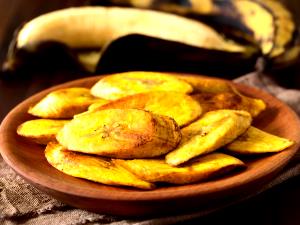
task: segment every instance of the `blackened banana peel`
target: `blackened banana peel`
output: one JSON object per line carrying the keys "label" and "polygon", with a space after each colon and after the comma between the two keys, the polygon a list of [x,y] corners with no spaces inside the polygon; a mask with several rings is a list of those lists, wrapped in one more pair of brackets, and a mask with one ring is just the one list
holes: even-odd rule
{"label": "blackened banana peel", "polygon": [[274,0],[228,0],[224,1],[212,0],[193,0],[171,1],[139,0],[141,1],[129,0],[93,0],[94,4],[118,5],[142,8],[150,8],[156,10],[170,12],[202,21],[204,21],[225,34],[225,36],[255,43],[259,46],[266,61],[266,69],[277,67],[283,67],[288,66],[293,63],[299,58],[300,52],[300,47],[298,31],[292,14],[281,2]]}
{"label": "blackened banana peel", "polygon": [[[219,67],[219,63],[223,62],[222,67],[231,67],[230,63],[234,61],[238,64],[242,64],[241,68],[247,68],[251,67],[252,70],[259,51],[256,47],[242,45],[232,40],[227,39],[211,27],[201,22],[166,13],[158,12],[147,10],[127,8],[111,7],[99,7],[80,7],[60,10],[42,15],[30,21],[23,26],[18,33],[9,54],[8,60],[5,64],[6,70],[14,70],[23,65],[27,60],[37,62],[34,65],[40,64],[39,61],[43,60],[45,65],[52,68],[57,60],[60,66],[64,66],[74,64],[77,68],[91,72],[95,72],[96,66],[99,60],[97,71],[106,68],[100,68],[102,56],[100,56],[110,50],[109,46],[120,38],[125,38],[123,36],[137,34],[135,38],[143,40],[139,44],[143,47],[146,52],[151,50],[154,44],[154,49],[163,49],[161,58],[164,70],[174,70],[169,61],[175,53],[175,62],[171,63],[176,66],[176,56],[179,54],[168,48],[164,48],[163,45],[178,47],[181,51],[179,53],[187,51],[188,54],[178,57],[178,61],[183,59],[188,62],[192,59],[191,67],[198,62],[202,65],[206,65],[206,62],[216,62],[215,67]],[[66,59],[66,63],[60,63],[54,55],[63,55]],[[47,58],[46,49],[55,49],[53,54]],[[132,55],[131,46],[127,46],[126,55]],[[143,61],[150,61],[145,67],[149,66],[151,70],[151,58],[147,57]],[[243,67],[244,61],[252,66]],[[182,71],[187,64],[187,63],[182,63]],[[134,59],[144,56],[139,55],[132,58]],[[44,57],[36,57],[36,55],[42,56]]]}

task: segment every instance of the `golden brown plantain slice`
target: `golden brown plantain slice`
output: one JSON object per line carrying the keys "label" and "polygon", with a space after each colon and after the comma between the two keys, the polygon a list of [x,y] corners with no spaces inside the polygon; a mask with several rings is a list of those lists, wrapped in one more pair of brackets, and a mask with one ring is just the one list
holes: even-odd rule
{"label": "golden brown plantain slice", "polygon": [[109,185],[126,186],[130,186],[143,189],[151,189],[155,187],[154,184],[142,180],[137,177],[125,169],[120,166],[116,165],[109,160],[104,158],[77,153],[67,150],[62,146],[58,143],[50,142],[47,146],[45,152],[45,156],[48,162],[54,167],[64,173],[75,177],[82,178],[93,181]]}
{"label": "golden brown plantain slice", "polygon": [[182,134],[182,140],[177,148],[166,155],[166,162],[171,165],[176,166],[181,164],[197,156],[208,153],[214,151],[223,146],[231,142],[245,131],[250,125],[252,120],[251,116],[248,112],[244,111],[230,110],[215,110],[217,111],[212,111],[205,114],[200,119],[186,127],[181,130]]}
{"label": "golden brown plantain slice", "polygon": [[254,117],[258,116],[261,112],[265,110],[267,106],[265,102],[261,99],[259,99],[248,97],[239,92],[236,88],[232,86],[232,91],[241,98],[241,103],[238,107],[237,109],[240,110],[248,111],[251,115],[253,117]]}
{"label": "golden brown plantain slice", "polygon": [[228,172],[235,168],[246,166],[243,162],[236,158],[222,153],[213,153],[208,155],[198,158],[192,162],[182,167],[174,167],[168,164],[162,159],[145,159],[123,160],[119,159],[113,160],[114,163],[122,166],[137,176],[146,181],[153,182],[164,182],[176,184],[183,184],[192,183],[213,177],[214,176],[223,174]]}
{"label": "golden brown plantain slice", "polygon": [[193,98],[199,102],[203,110],[203,112],[207,112],[222,109],[237,109],[240,105],[242,101],[241,97],[231,92],[224,92],[220,93],[200,93],[192,95]]}
{"label": "golden brown plantain slice", "polygon": [[227,109],[242,110],[247,111],[254,117],[256,116],[266,108],[266,105],[264,101],[260,99],[257,99],[245,96],[238,91],[235,87],[228,82],[224,80],[212,78],[197,77],[185,76],[180,76],[180,80],[181,79],[191,84],[195,92],[192,96],[196,100],[198,101],[203,109],[203,112],[205,112],[222,109]]}
{"label": "golden brown plantain slice", "polygon": [[29,109],[27,113],[43,118],[52,118],[56,119],[63,118],[72,118],[76,114],[83,112],[87,110],[89,105],[95,102],[101,101],[100,99],[95,97],[90,94],[90,90],[86,88],[76,87],[71,88],[67,88],[54,91],[50,93],[36,104]]}
{"label": "golden brown plantain slice", "polygon": [[181,134],[177,124],[172,118],[155,114],[141,110],[135,109],[107,109],[86,114],[75,118],[60,131],[57,136],[58,142],[68,149],[81,152],[119,158],[137,158],[152,157],[164,154],[175,148],[181,140]]}
{"label": "golden brown plantain slice", "polygon": [[158,114],[171,117],[176,121],[179,126],[185,125],[193,121],[198,118],[201,114],[202,110],[200,104],[190,96],[183,93],[175,92],[164,92],[160,91],[158,92],[154,92],[142,93],[126,97],[116,100],[92,110],[90,111],[104,110],[102,109],[119,108],[119,109],[126,108],[130,108],[141,109],[152,112]]}
{"label": "golden brown plantain slice", "polygon": [[42,144],[46,144],[51,141],[55,141],[56,139],[56,135],[61,128],[67,123],[70,121],[68,120],[61,120],[41,119],[36,119],[34,120],[30,120],[25,122],[18,126],[17,130],[17,134],[21,136],[25,137],[37,143]]}
{"label": "golden brown plantain slice", "polygon": [[235,140],[225,147],[230,151],[235,152],[241,154],[256,154],[272,152],[278,152],[283,150],[293,145],[294,143],[293,141],[273,135],[252,126],[250,126],[247,131]]}
{"label": "golden brown plantain slice", "polygon": [[91,93],[95,96],[100,97],[106,99],[113,100],[130,95],[152,91],[173,91],[185,93],[189,93],[193,90],[191,85],[167,73],[134,71],[136,72],[128,72],[111,75],[103,78],[94,85],[91,89]]}
{"label": "golden brown plantain slice", "polygon": [[99,98],[99,101],[96,102],[91,104],[88,108],[88,111],[94,111],[94,109],[96,109],[110,102],[111,101],[107,101],[109,100]]}
{"label": "golden brown plantain slice", "polygon": [[184,81],[185,81],[190,84],[193,88],[194,92],[207,93],[214,93],[231,92],[232,90],[230,83],[224,80],[212,78],[208,78],[199,76],[200,77],[184,76],[180,76],[179,78]]}
{"label": "golden brown plantain slice", "polygon": [[107,101],[109,100],[99,98],[99,100],[97,102],[93,103],[90,105],[89,104],[88,110],[78,114],[74,115],[73,119],[74,118],[79,117],[79,116],[84,115],[91,112],[96,111],[97,108],[99,108],[104,105],[110,102],[111,101]]}
{"label": "golden brown plantain slice", "polygon": [[88,110],[78,114],[74,115],[73,118],[79,117],[79,116],[87,114],[94,111],[104,105],[110,102],[111,101],[107,101],[109,100],[99,98],[99,101],[96,102],[91,104],[90,106],[89,104]]}
{"label": "golden brown plantain slice", "polygon": [[235,93],[233,92],[211,93],[201,93],[193,95],[193,98],[199,102],[203,110],[203,112],[207,112],[222,109],[226,109],[243,110],[248,112],[253,116],[251,117],[255,117],[266,108],[266,105],[263,100],[247,97],[241,94],[237,91]]}

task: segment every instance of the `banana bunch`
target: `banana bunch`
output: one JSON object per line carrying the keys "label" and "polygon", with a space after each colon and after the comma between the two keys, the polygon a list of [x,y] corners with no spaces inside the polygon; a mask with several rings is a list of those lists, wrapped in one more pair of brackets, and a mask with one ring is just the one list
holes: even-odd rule
{"label": "banana bunch", "polygon": [[127,70],[150,70],[173,71],[217,73],[227,71],[241,73],[252,71],[258,58],[262,56],[272,65],[285,65],[298,57],[300,49],[295,37],[296,27],[288,10],[275,0],[235,0],[221,1],[211,0],[161,1],[108,0],[99,2],[129,7],[86,6],[59,10],[42,15],[30,21],[20,28],[11,44],[3,67],[4,71],[17,71],[29,65],[33,67],[41,67],[45,69],[56,67],[67,67],[84,72],[97,73],[117,72]]}

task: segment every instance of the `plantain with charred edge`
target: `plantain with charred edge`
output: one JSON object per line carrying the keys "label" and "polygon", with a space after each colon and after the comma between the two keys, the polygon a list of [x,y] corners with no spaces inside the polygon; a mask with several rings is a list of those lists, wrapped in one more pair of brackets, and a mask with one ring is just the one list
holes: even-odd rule
{"label": "plantain with charred edge", "polygon": [[152,72],[140,71],[134,71],[130,72],[126,72],[109,75],[101,79],[91,87],[91,94],[98,97],[110,100],[115,100],[127,96],[135,94],[148,92],[159,91],[169,91],[185,93],[191,93],[193,90],[192,86],[186,82],[181,80],[174,76],[169,73]]}
{"label": "plantain with charred edge", "polygon": [[156,114],[167,116],[173,118],[180,127],[190,123],[199,117],[202,113],[202,109],[199,103],[190,96],[183,93],[169,91],[169,92],[158,91],[160,92],[151,92],[143,93],[132,95],[118,99],[109,103],[96,108],[89,110],[90,112],[97,111],[105,109],[114,109],[112,108],[121,109],[129,109],[131,108],[136,109],[140,109],[152,112]]}
{"label": "plantain with charred edge", "polygon": [[187,82],[192,85],[194,91],[191,96],[199,102],[204,112],[212,111],[222,109],[227,109],[242,110],[246,111],[250,113],[253,118],[257,116],[266,109],[266,104],[263,100],[254,98],[248,97],[239,92],[231,83],[225,80],[213,78],[184,76],[179,76],[179,78]]}
{"label": "plantain with charred edge", "polygon": [[86,111],[91,104],[102,101],[103,102],[108,102],[103,99],[97,98],[90,94],[90,90],[88,88],[76,87],[71,87],[73,88],[68,88],[56,90],[51,92],[34,105],[29,108],[28,113],[35,116],[43,118],[51,118],[58,119],[71,118],[75,115],[82,112]]}
{"label": "plantain with charred edge", "polygon": [[175,184],[185,184],[197,182],[205,180],[213,177],[217,175],[223,175],[236,168],[243,167],[247,166],[243,162],[236,158],[222,153],[213,153],[205,156],[200,157],[185,165],[180,167],[174,167],[169,165],[162,159],[142,159],[126,160],[114,159],[113,162],[118,165],[120,165],[127,169],[138,177],[146,181],[151,182],[165,182]]}
{"label": "plantain with charred edge", "polygon": [[222,109],[244,110],[250,113],[252,117],[256,117],[257,116],[263,111],[266,109],[266,104],[263,100],[254,98],[252,98],[245,96],[240,93],[235,89],[231,89],[235,91],[232,91],[216,93],[208,93],[210,92],[204,93],[200,93],[192,95],[193,98],[198,101],[203,109],[203,112],[207,112]]}
{"label": "plantain with charred edge", "polygon": [[204,93],[210,93],[215,94],[227,92],[232,92],[232,86],[228,81],[221,79],[204,77],[198,76],[199,77],[189,76],[179,76],[179,78],[185,81],[190,84],[193,88],[194,91],[193,94]]}
{"label": "plantain with charred edge", "polygon": [[285,138],[280,137],[266,132],[252,126],[250,126],[244,134],[243,134],[231,143],[230,144],[226,146],[226,149],[232,152],[240,154],[261,154],[265,153],[278,152],[282,151],[286,149],[294,144],[294,142]]}
{"label": "plantain with charred edge", "polygon": [[129,186],[142,189],[153,189],[155,185],[146,181],[140,179],[122,167],[115,164],[108,159],[102,158],[98,156],[94,156],[86,155],[69,151],[59,144],[55,142],[50,142],[47,146],[45,150],[45,156],[48,162],[55,168],[68,175],[89,180],[96,182],[105,184],[109,185],[122,186]]}
{"label": "plantain with charred edge", "polygon": [[178,147],[174,150],[168,153],[165,158],[167,163],[173,166],[177,166],[188,161],[193,158],[205,154],[212,152],[229,143],[240,135],[245,132],[250,125],[252,120],[251,116],[248,112],[244,111],[232,110],[216,110],[204,114],[200,119],[189,125],[185,127],[181,130],[182,134],[182,139]]}
{"label": "plantain with charred edge", "polygon": [[35,142],[39,144],[47,145],[46,144],[51,141],[56,141],[56,135],[61,128],[67,123],[70,121],[68,120],[62,120],[42,119],[36,119],[34,120],[30,120],[25,122],[18,126],[17,130],[17,134]]}
{"label": "plantain with charred edge", "polygon": [[158,156],[167,153],[177,146],[181,139],[181,134],[178,126],[172,118],[137,109],[106,109],[76,117],[63,127],[58,133],[56,137],[59,143],[69,150],[109,157],[122,158],[146,158]]}

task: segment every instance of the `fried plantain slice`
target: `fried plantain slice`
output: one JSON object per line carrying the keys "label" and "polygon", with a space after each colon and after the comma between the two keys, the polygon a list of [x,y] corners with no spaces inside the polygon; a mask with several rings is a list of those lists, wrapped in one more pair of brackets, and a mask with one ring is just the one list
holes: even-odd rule
{"label": "fried plantain slice", "polygon": [[110,102],[111,101],[107,101],[109,100],[99,98],[99,101],[96,102],[91,104],[90,106],[89,104],[88,111],[94,111],[94,109],[96,109]]}
{"label": "fried plantain slice", "polygon": [[99,98],[99,101],[97,101],[94,103],[93,103],[90,105],[89,106],[87,110],[88,111],[81,112],[83,113],[76,114],[72,117],[74,118],[79,117],[79,116],[87,114],[94,111],[98,111],[95,109],[97,109],[106,104],[110,102],[109,100]]}
{"label": "fried plantain slice", "polygon": [[197,156],[208,153],[214,151],[223,146],[229,143],[246,131],[246,130],[250,125],[252,120],[251,116],[248,112],[244,111],[232,110],[215,110],[217,111],[212,111],[205,114],[200,119],[186,127],[181,130],[182,134],[182,140],[177,148],[166,155],[166,162],[172,166],[176,166],[181,164]]}
{"label": "fried plantain slice", "polygon": [[242,110],[247,111],[254,117],[255,117],[264,110],[265,110],[266,106],[265,102],[263,100],[254,98],[248,97],[239,92],[234,86],[227,81],[219,79],[202,77],[180,76],[180,80],[181,79],[191,84],[194,90],[193,98],[198,101],[203,109],[203,112],[205,112],[222,109],[227,109]]}
{"label": "fried plantain slice", "polygon": [[175,91],[185,93],[189,93],[193,91],[192,86],[185,82],[167,73],[151,72],[133,71],[135,72],[128,72],[111,75],[103,78],[94,85],[91,89],[91,93],[95,96],[100,97],[106,99],[113,100],[130,95],[152,91]]}
{"label": "fried plantain slice", "polygon": [[96,109],[97,109],[106,104],[110,102],[111,101],[107,101],[109,100],[99,98],[99,101],[96,102],[91,104],[90,106],[89,104],[88,110],[78,114],[74,115],[73,118],[80,117],[78,116],[84,115],[90,112],[97,111]]}
{"label": "fried plantain slice", "polygon": [[56,139],[56,135],[61,128],[67,123],[70,121],[68,120],[62,120],[40,119],[36,119],[34,120],[30,120],[25,122],[18,126],[17,130],[17,134],[21,136],[25,137],[36,143],[41,144],[46,144],[51,141],[55,141]]}
{"label": "fried plantain slice", "polygon": [[199,102],[203,110],[203,112],[207,112],[222,109],[244,110],[250,113],[252,117],[255,117],[263,111],[266,107],[266,105],[264,101],[260,99],[258,99],[247,97],[241,94],[236,90],[236,92],[209,93],[200,93],[193,95],[193,98]]}
{"label": "fried plantain slice", "polygon": [[97,98],[90,94],[90,90],[86,88],[78,87],[69,88],[61,89],[54,91],[50,93],[36,104],[28,109],[28,113],[42,118],[51,118],[55,119],[66,118],[72,118],[76,114],[83,112],[87,110],[89,105],[95,102],[102,101],[98,98]]}
{"label": "fried plantain slice", "polygon": [[235,152],[241,154],[257,154],[273,152],[278,152],[283,150],[293,145],[294,143],[293,141],[268,133],[252,126],[250,126],[247,131],[235,140],[225,147],[230,151]]}
{"label": "fried plantain slice", "polygon": [[209,78],[198,76],[199,77],[185,76],[180,76],[179,79],[180,79],[187,82],[188,83],[192,86],[195,93],[199,93],[197,92],[204,93],[214,93],[231,92],[232,90],[232,88],[229,82],[224,80],[213,78]]}
{"label": "fried plantain slice", "polygon": [[141,109],[152,112],[158,114],[168,116],[172,118],[176,121],[179,126],[185,125],[193,121],[198,118],[201,114],[202,110],[200,104],[190,96],[183,93],[175,92],[166,92],[161,91],[155,92],[142,93],[125,97],[111,102],[107,104],[101,106],[90,111],[96,111],[104,109],[117,108],[121,109],[124,108],[130,108]]}
{"label": "fried plantain slice", "polygon": [[182,167],[174,167],[168,164],[162,159],[143,159],[125,160],[117,159],[113,160],[114,163],[122,166],[140,178],[146,181],[153,182],[164,182],[176,184],[183,184],[192,183],[210,178],[214,176],[223,174],[228,172],[235,168],[240,167],[244,167],[245,165],[243,162],[236,158],[222,153],[213,153],[198,158],[195,160]]}
{"label": "fried plantain slice", "polygon": [[66,149],[87,153],[119,158],[137,158],[152,157],[164,154],[175,148],[181,140],[181,134],[178,126],[172,118],[155,114],[141,110],[135,109],[106,109],[100,111],[89,113],[75,118],[60,131],[57,136],[57,139]]}
{"label": "fried plantain slice", "polygon": [[265,102],[261,99],[253,98],[246,96],[239,92],[236,88],[232,86],[232,91],[241,98],[241,103],[238,107],[237,109],[240,110],[248,111],[251,115],[253,117],[254,117],[258,116],[261,112],[265,110],[267,106]]}
{"label": "fried plantain slice", "polygon": [[155,185],[148,182],[140,179],[125,169],[120,166],[116,165],[109,160],[99,157],[87,155],[82,154],[69,151],[59,144],[54,142],[50,142],[47,146],[45,152],[45,156],[48,162],[54,167],[64,173],[75,177],[82,178],[93,181],[109,185],[126,186],[130,186],[143,189],[151,189],[155,187]]}

